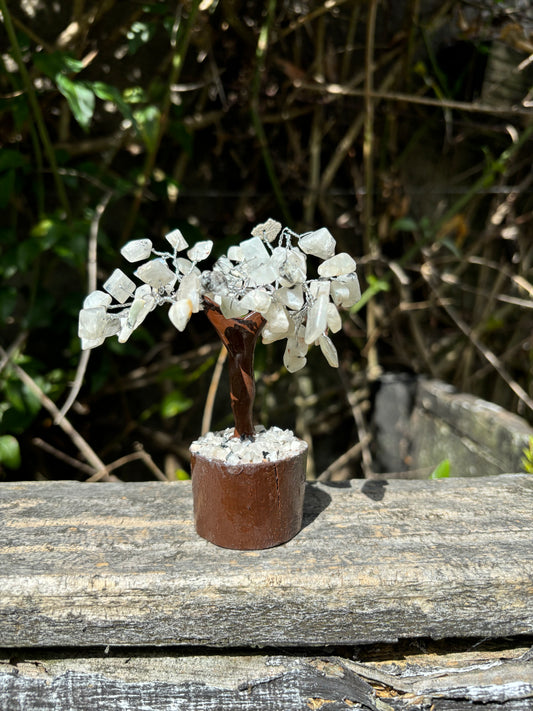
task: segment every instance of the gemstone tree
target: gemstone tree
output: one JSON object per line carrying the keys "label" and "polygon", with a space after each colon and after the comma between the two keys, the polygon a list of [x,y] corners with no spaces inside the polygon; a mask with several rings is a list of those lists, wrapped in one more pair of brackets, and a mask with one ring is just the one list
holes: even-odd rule
{"label": "gemstone tree", "polygon": [[[330,366],[338,367],[337,352],[328,334],[340,331],[341,323],[338,307],[349,308],[361,297],[354,259],[346,253],[335,254],[335,240],[326,227],[299,235],[274,220],[270,219],[252,229],[251,237],[232,247],[214,263],[212,269],[201,271],[197,265],[209,257],[214,243],[210,240],[200,241],[190,248],[180,231],[176,229],[165,236],[171,251],[156,251],[149,239],[132,240],[120,250],[128,262],[143,262],[133,274],[143,283],[138,285],[118,268],[102,287],[87,296],[79,316],[79,333],[83,349],[98,347],[110,336],[117,335],[119,342],[125,342],[131,334],[158,305],[169,304],[169,320],[180,331],[184,330],[192,314],[204,310],[228,352],[232,407],[235,419],[235,437],[254,437],[255,430],[252,421],[254,393],[253,358],[256,341],[261,336],[264,343],[287,339],[283,361],[289,373],[305,367],[308,348],[317,343]],[[307,261],[309,257],[317,258],[316,278],[308,278]]]}

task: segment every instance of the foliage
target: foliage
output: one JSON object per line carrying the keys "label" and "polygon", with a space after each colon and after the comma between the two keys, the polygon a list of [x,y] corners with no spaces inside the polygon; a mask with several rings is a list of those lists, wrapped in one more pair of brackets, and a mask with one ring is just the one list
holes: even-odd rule
{"label": "foliage", "polygon": [[429,479],[433,480],[445,478],[450,478],[450,463],[449,459],[443,459],[437,466],[430,475]]}
{"label": "foliage", "polygon": [[[531,313],[533,274],[530,101],[530,31],[519,2],[470,3],[414,4],[415,17],[392,4],[372,2],[297,3],[207,2],[158,2],[10,3],[1,0],[0,116],[3,146],[0,155],[0,389],[0,437],[15,438],[22,456],[14,475],[3,458],[4,476],[73,476],[72,463],[62,466],[58,451],[79,463],[78,476],[88,475],[71,436],[53,424],[41,398],[20,383],[19,366],[58,407],[64,402],[80,361],[75,318],[86,293],[95,288],[96,276],[114,270],[117,252],[130,238],[158,237],[178,227],[192,242],[218,235],[212,251],[217,258],[267,216],[284,217],[299,234],[318,223],[328,225],[342,249],[363,263],[363,300],[345,319],[340,345],[345,385],[335,384],[309,359],[316,391],[302,395],[303,378],[288,385],[276,363],[274,343],[259,354],[268,371],[259,388],[265,401],[258,405],[309,429],[309,438],[320,438],[352,422],[344,391],[368,412],[368,373],[404,369],[441,378],[533,420]],[[198,432],[211,371],[195,372],[217,358],[208,328],[198,323],[178,345],[166,321],[157,320],[129,341],[118,366],[111,342],[90,358],[84,386],[67,418],[108,463],[132,453],[136,440],[144,441],[162,470],[182,469],[184,443]],[[501,74],[518,80],[498,85],[496,62],[506,55],[510,64]],[[215,403],[211,414],[216,423],[226,416]],[[279,411],[289,392],[290,411]],[[355,425],[362,441],[364,420]]]}

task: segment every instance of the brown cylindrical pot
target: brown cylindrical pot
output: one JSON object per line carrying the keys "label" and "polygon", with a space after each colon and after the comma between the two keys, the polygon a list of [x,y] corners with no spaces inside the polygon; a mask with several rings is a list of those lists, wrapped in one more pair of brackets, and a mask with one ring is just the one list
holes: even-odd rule
{"label": "brown cylindrical pot", "polygon": [[307,447],[303,452],[291,458],[274,462],[248,463],[229,465],[220,460],[206,458],[191,451],[191,469],[195,526],[198,534],[209,541],[221,547],[239,550],[259,550],[279,545],[291,539],[300,531],[302,522],[307,452]]}

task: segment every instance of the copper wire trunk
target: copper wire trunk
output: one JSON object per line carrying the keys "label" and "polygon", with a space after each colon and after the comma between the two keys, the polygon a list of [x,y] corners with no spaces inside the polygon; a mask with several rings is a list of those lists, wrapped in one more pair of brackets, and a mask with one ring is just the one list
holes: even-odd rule
{"label": "copper wire trunk", "polygon": [[300,531],[302,522],[307,454],[306,450],[291,458],[275,462],[245,463],[238,465],[229,465],[220,460],[206,458],[196,453],[191,453],[191,466],[195,524],[198,535],[221,547],[240,550],[255,550],[273,547],[288,541]]}

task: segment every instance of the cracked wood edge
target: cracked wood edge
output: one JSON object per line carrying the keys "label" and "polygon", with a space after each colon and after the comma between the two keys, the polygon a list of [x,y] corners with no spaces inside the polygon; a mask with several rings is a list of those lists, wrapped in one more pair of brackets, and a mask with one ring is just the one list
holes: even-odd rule
{"label": "cracked wood edge", "polygon": [[0,699],[3,711],[17,711],[21,708],[37,708],[41,711],[61,711],[119,707],[125,711],[139,711],[148,707],[156,711],[169,711],[183,704],[191,711],[230,708],[235,711],[317,709],[325,705],[328,709],[357,708],[369,711],[415,711],[419,709],[471,709],[473,703],[482,703],[484,708],[521,711],[530,710],[533,697],[533,651],[526,648],[419,655],[376,663],[362,663],[336,657],[211,654],[180,656],[177,652],[161,656],[155,652],[124,651],[107,656],[105,652],[80,657],[54,656],[45,657],[19,652],[17,662],[0,659]]}

